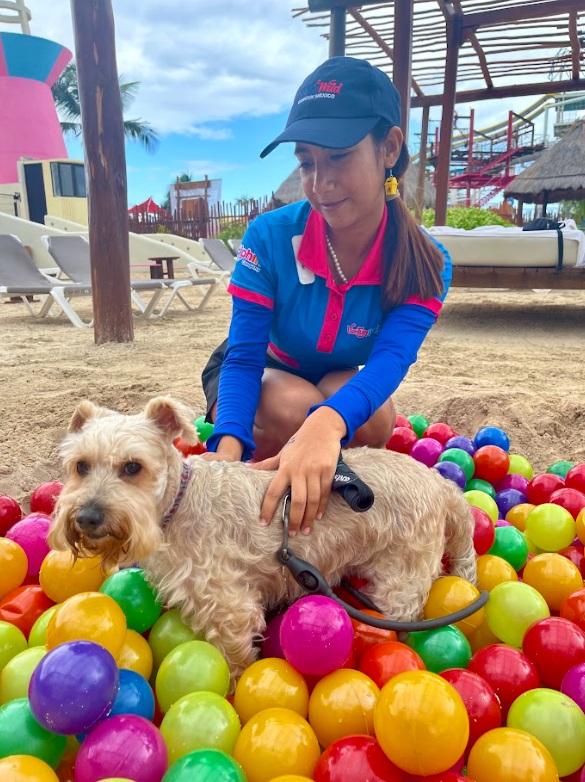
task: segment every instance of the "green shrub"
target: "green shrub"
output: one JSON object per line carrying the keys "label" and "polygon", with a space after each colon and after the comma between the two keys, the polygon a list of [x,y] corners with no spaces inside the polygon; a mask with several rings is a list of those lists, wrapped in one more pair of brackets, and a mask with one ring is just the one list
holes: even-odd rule
{"label": "green shrub", "polygon": [[[512,224],[493,211],[474,207],[454,207],[447,211],[446,225],[450,227],[470,230],[480,226],[493,225],[510,226]],[[434,225],[434,209],[424,209],[422,217],[423,226],[430,227]]]}
{"label": "green shrub", "polygon": [[224,241],[231,239],[241,239],[246,231],[247,224],[243,222],[234,222],[229,225],[220,231],[218,238]]}

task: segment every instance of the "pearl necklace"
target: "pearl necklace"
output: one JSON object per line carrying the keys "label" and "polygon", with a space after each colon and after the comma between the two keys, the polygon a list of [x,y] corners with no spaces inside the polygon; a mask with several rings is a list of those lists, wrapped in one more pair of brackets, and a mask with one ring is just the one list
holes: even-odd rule
{"label": "pearl necklace", "polygon": [[326,241],[329,253],[334,265],[336,271],[343,284],[348,283],[348,279],[341,268],[340,263],[333,247],[329,237],[326,233]]}

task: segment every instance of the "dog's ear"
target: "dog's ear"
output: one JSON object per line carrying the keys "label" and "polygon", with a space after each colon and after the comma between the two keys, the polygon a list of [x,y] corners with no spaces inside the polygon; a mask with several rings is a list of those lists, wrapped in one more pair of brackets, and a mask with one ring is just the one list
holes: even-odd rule
{"label": "dog's ear", "polygon": [[97,417],[102,409],[89,400],[86,399],[79,403],[74,412],[68,426],[68,433],[78,432],[89,419]]}
{"label": "dog's ear", "polygon": [[156,424],[159,429],[171,439],[181,436],[188,442],[195,444],[199,442],[196,430],[193,424],[195,413],[181,402],[170,397],[157,397],[149,401],[144,412],[145,416]]}

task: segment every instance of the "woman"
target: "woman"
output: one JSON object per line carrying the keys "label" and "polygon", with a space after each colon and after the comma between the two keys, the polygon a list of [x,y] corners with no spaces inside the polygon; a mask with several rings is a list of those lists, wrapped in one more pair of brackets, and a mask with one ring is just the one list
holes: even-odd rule
{"label": "woman", "polygon": [[384,447],[394,427],[395,412],[391,396],[405,376],[440,309],[450,283],[450,261],[445,251],[420,230],[397,194],[396,183],[408,166],[408,153],[400,127],[400,97],[388,76],[365,61],[339,56],[326,61],[303,82],[296,95],[285,129],[260,155],[264,157],[282,142],[294,142],[305,200],[260,216],[247,228],[229,289],[234,299],[228,339],[212,356],[202,375],[208,406],[208,418],[216,423],[214,434],[208,441],[208,459],[235,460],[255,458],[254,468],[276,470],[261,509],[261,523],[268,524],[287,488],[291,487],[290,530],[307,534],[324,513],[341,446]]}

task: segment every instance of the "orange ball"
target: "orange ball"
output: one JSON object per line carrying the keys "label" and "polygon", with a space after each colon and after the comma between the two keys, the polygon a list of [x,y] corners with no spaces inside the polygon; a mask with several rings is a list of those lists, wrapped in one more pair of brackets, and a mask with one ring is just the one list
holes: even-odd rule
{"label": "orange ball", "polygon": [[[432,586],[424,610],[425,619],[438,618],[457,611],[467,606],[480,596],[477,588],[467,580],[456,576],[445,576],[436,580]],[[484,611],[482,607],[470,616],[454,624],[467,638],[482,624],[484,617]]]}
{"label": "orange ball", "polygon": [[0,759],[0,779],[3,782],[59,782],[57,775],[49,765],[43,761],[35,757],[27,755],[13,755]]}
{"label": "orange ball", "polygon": [[64,642],[76,640],[89,640],[100,644],[108,650],[114,658],[118,657],[123,646],[127,632],[126,618],[121,608],[112,598],[99,592],[88,592],[75,595],[62,603],[50,619],[47,629],[46,640],[47,648],[51,649]]}
{"label": "orange ball", "polygon": [[583,579],[579,570],[568,558],[556,553],[543,553],[533,557],[526,565],[523,572],[523,581],[533,587],[543,596],[551,610],[559,611],[565,598],[583,587]]}
{"label": "orange ball", "polygon": [[515,570],[507,561],[500,557],[493,555],[485,554],[477,558],[478,588],[490,592],[498,585],[504,582],[511,581],[518,581],[518,576]]}
{"label": "orange ball", "polygon": [[117,658],[117,663],[120,668],[130,669],[141,675],[148,681],[150,677],[153,669],[153,653],[146,639],[136,631],[129,629],[126,634],[124,642],[120,652]]}
{"label": "orange ball", "polygon": [[16,542],[6,538],[0,538],[0,598],[4,597],[22,584],[27,574],[28,566],[28,558],[23,548]]}
{"label": "orange ball", "polygon": [[529,503],[520,503],[510,509],[506,515],[505,521],[506,520],[520,531],[525,533],[526,525],[526,520],[531,511],[537,506]]}
{"label": "orange ball", "polygon": [[499,638],[493,633],[486,619],[482,623],[472,635],[468,638],[473,654],[489,645],[501,643]]}
{"label": "orange ball", "polygon": [[476,782],[558,782],[559,777],[552,757],[549,752],[537,738],[522,730],[510,728],[496,728],[486,733],[478,739],[472,748],[467,762],[467,774]]}
{"label": "orange ball", "polygon": [[[358,662],[366,651],[373,646],[379,643],[389,641],[396,641],[398,637],[395,631],[374,627],[363,621],[351,618],[354,631],[354,640],[353,649],[356,661]],[[384,615],[376,611],[368,609],[360,609],[362,613],[374,617],[384,619]]]}
{"label": "orange ball", "polygon": [[106,577],[102,570],[102,560],[98,557],[75,559],[70,551],[60,551],[52,550],[44,559],[40,569],[39,580],[44,592],[56,603],[60,603],[77,594],[84,592],[97,592]]}
{"label": "orange ball", "polygon": [[243,672],[237,684],[234,696],[234,707],[243,725],[261,711],[268,708],[279,707],[287,708],[305,718],[307,717],[309,702],[309,693],[307,684],[303,676],[286,661],[278,658],[268,658],[256,661]]}
{"label": "orange ball", "polygon": [[563,618],[573,622],[578,625],[581,629],[585,631],[585,588],[582,588],[567,596],[560,607],[560,616]]}
{"label": "orange ball", "polygon": [[380,691],[374,682],[366,675],[358,671],[341,669],[323,677],[316,685],[309,700],[309,723],[313,729],[322,747],[326,747],[339,739],[355,734],[374,735],[374,710]]}

